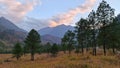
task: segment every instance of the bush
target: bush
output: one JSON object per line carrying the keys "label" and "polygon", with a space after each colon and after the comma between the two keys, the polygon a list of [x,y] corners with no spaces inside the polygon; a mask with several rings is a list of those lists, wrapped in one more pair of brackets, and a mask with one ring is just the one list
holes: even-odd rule
{"label": "bush", "polygon": [[16,57],[17,60],[19,60],[19,58],[23,55],[23,51],[21,46],[20,43],[16,43],[13,49],[13,56]]}

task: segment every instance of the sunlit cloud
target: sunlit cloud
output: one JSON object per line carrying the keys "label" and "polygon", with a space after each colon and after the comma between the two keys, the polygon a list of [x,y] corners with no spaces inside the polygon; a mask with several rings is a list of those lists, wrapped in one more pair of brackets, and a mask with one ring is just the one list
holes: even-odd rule
{"label": "sunlit cloud", "polygon": [[68,25],[71,23],[72,23],[73,19],[74,21],[75,16],[79,14],[83,14],[90,11],[96,2],[96,0],[86,0],[85,3],[73,9],[72,9],[65,13],[57,15],[53,17],[49,20],[49,26],[52,27],[63,24]]}
{"label": "sunlit cloud", "polygon": [[23,3],[18,0],[0,0],[0,16],[2,16],[12,21],[13,22],[18,22],[22,21],[22,20],[29,11],[33,10],[34,6],[35,6],[39,3],[38,0],[24,0],[24,2]]}
{"label": "sunlit cloud", "polygon": [[21,29],[22,26],[23,29],[29,31],[34,28],[34,29],[38,30],[45,27],[48,27],[48,20],[47,19],[45,20],[41,19],[37,19],[29,17],[25,17],[23,21],[22,22],[17,24]]}
{"label": "sunlit cloud", "polygon": [[[51,18],[42,20],[43,19],[38,19],[27,17],[26,18],[27,13],[35,9],[34,8],[34,7],[39,4],[41,4],[41,2],[38,2],[42,0],[0,0],[0,16],[2,16],[8,19],[14,23],[18,26],[28,31],[34,28],[35,29],[39,30],[40,29],[44,27],[48,27],[46,26],[52,27],[63,24],[67,25],[71,24],[76,16],[76,15],[80,14],[84,14],[90,11],[96,2],[98,0],[85,0],[85,2],[77,7],[69,10],[67,11],[69,12],[61,13],[52,17]],[[17,23],[20,22],[19,24],[16,24],[17,21]]]}

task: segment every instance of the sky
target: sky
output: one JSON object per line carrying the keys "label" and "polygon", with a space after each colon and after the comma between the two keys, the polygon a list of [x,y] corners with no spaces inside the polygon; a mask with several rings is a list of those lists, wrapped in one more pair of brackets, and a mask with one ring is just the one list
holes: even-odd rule
{"label": "sky", "polygon": [[[0,0],[0,17],[4,17],[11,21],[16,25],[21,28],[27,31],[29,31],[34,28],[34,29],[38,30],[45,27],[54,27],[58,25],[64,24],[66,25],[70,25],[74,26],[76,22],[80,20],[81,17],[86,18],[91,10],[96,10],[99,5],[99,3],[103,0]],[[115,9],[115,15],[118,15],[120,13],[119,0],[106,0],[108,4],[110,4],[111,7]]]}

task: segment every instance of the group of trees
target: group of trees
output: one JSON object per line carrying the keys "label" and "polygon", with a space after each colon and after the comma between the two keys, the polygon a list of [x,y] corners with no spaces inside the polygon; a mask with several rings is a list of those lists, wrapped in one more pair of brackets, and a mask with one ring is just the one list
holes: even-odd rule
{"label": "group of trees", "polygon": [[47,54],[51,53],[52,56],[56,56],[58,51],[58,45],[54,43],[52,46],[49,42],[47,44],[43,45],[42,46],[40,36],[36,30],[32,29],[28,34],[28,35],[25,40],[24,43],[25,43],[23,47],[22,44],[19,43],[19,42],[15,44],[14,48],[13,46],[13,52],[12,50],[13,56],[14,58],[15,56],[18,61],[21,56],[27,54],[25,53],[30,53],[31,55],[31,61],[34,61],[34,57],[35,53],[39,53],[39,54],[44,52],[45,53],[49,53]]}
{"label": "group of trees", "polygon": [[22,48],[20,43],[15,44],[14,49],[13,47],[13,52],[14,56],[18,59],[24,54],[29,53],[31,53],[31,59],[33,62],[35,53],[45,53],[52,54],[52,56],[56,56],[58,52],[59,51],[63,51],[65,54],[67,50],[70,55],[72,53],[70,52],[74,49],[76,54],[80,53],[84,54],[85,47],[86,49],[86,53],[91,47],[93,51],[92,52],[95,57],[97,54],[97,47],[103,47],[104,55],[106,55],[106,49],[112,49],[114,54],[115,52],[115,50],[119,50],[120,48],[119,41],[120,43],[120,24],[118,20],[115,16],[114,13],[114,9],[109,6],[106,1],[103,0],[98,7],[96,11],[92,10],[86,19],[82,18],[76,23],[75,30],[73,31],[68,30],[65,34],[63,38],[61,40],[61,45],[54,44],[50,44],[49,42],[43,45],[41,42],[40,35],[33,29],[30,31],[24,42],[25,43],[23,47]]}
{"label": "group of trees", "polygon": [[68,49],[69,53],[70,55],[71,53],[71,52],[74,47],[73,45],[75,44],[75,38],[74,40],[75,35],[72,31],[68,30],[65,34],[63,38],[62,39],[61,45],[64,52],[65,54]]}
{"label": "group of trees", "polygon": [[119,37],[120,29],[120,24],[117,17],[115,17],[114,13],[114,9],[109,6],[109,4],[107,4],[107,2],[103,0],[98,7],[96,11],[92,10],[86,19],[82,18],[80,20],[76,25],[74,33],[75,34],[75,38],[70,39],[66,38],[68,37],[70,38],[72,34],[70,33],[68,33],[72,31],[65,32],[70,34],[67,35],[67,37],[65,33],[65,35],[63,39],[62,38],[62,43],[65,47],[65,42],[66,43],[68,43],[72,41],[70,40],[75,40],[77,41],[76,44],[66,44],[67,45],[69,46],[67,47],[72,47],[71,45],[75,46],[76,45],[76,51],[77,53],[82,52],[83,55],[84,53],[84,49],[85,47],[87,52],[90,46],[92,48],[93,52],[91,53],[96,56],[97,47],[103,47],[104,55],[106,55],[106,49],[112,48],[113,49],[113,53],[115,54],[115,50],[120,48],[119,41],[120,43],[120,35]]}

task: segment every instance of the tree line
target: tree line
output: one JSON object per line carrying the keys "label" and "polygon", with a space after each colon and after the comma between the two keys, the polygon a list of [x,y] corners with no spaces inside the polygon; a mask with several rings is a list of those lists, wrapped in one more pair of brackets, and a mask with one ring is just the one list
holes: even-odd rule
{"label": "tree line", "polygon": [[[73,31],[68,30],[65,34],[63,38],[61,40],[61,44],[58,44],[60,45],[53,43],[55,44],[50,44],[49,42],[43,45],[41,42],[40,36],[36,30],[32,29],[28,34],[28,35],[24,41],[24,44],[16,43],[12,51],[14,56],[19,60],[19,59],[21,56],[27,54],[25,53],[30,53],[31,55],[31,60],[34,61],[34,57],[35,53],[40,53],[38,54],[44,53],[48,53],[48,55],[56,56],[59,51],[63,51],[65,54],[68,50],[69,55],[74,49],[76,54],[80,53],[84,54],[85,48],[87,53],[87,51],[92,48],[92,53],[95,57],[97,54],[97,47],[103,49],[104,55],[108,54],[107,53],[107,49],[112,49],[113,53],[115,54],[117,50],[120,50],[120,23],[115,15],[115,10],[112,8],[110,6],[106,1],[102,0],[102,1],[95,12],[93,9],[89,14],[87,18],[82,18],[76,23],[75,30]],[[22,45],[24,46],[21,46]]]}
{"label": "tree line", "polygon": [[[117,52],[115,51],[120,49],[119,41],[120,43],[120,29],[119,25],[120,27],[120,22],[119,22],[117,17],[115,17],[114,11],[116,11],[112,8],[111,8],[109,4],[107,4],[107,2],[103,0],[98,7],[96,11],[93,10],[91,11],[86,19],[82,18],[76,23],[76,26],[74,31],[70,31],[66,32],[66,33],[63,38],[62,41],[63,46],[68,45],[70,50],[72,46],[70,45],[76,45],[76,51],[77,53],[81,52],[83,55],[85,47],[87,52],[90,47],[91,47],[93,51],[94,52],[92,52],[94,56],[96,56],[97,50],[96,48],[99,47],[103,47],[104,55],[106,55],[106,49],[110,49],[110,48],[112,49],[114,54]],[[76,43],[75,44],[71,42],[76,41]],[[74,37],[74,39],[69,39],[72,37]],[[74,36],[73,34],[74,32]],[[72,51],[71,49],[70,51]]]}
{"label": "tree line", "polygon": [[34,57],[35,53],[41,54],[42,53],[46,53],[50,54],[51,52],[51,55],[55,57],[57,53],[59,50],[58,49],[58,45],[55,43],[51,45],[49,42],[43,45],[42,46],[40,36],[36,30],[32,29],[28,34],[28,35],[25,40],[24,43],[25,43],[24,46],[21,46],[22,44],[18,42],[18,44],[17,42],[13,48],[13,52],[12,50],[13,56],[14,58],[15,56],[18,61],[21,56],[26,54],[29,53],[31,54],[31,61],[34,61]]}

